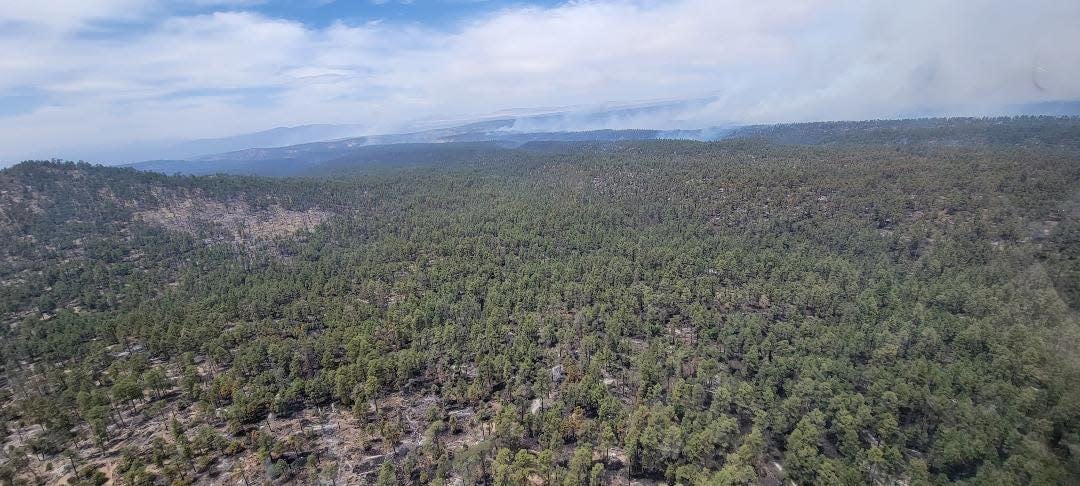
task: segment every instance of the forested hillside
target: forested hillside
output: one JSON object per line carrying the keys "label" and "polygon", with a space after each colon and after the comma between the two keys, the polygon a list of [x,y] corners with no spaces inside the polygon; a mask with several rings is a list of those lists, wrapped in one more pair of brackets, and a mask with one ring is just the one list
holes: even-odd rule
{"label": "forested hillside", "polygon": [[[997,119],[973,131],[968,121],[898,122],[898,130],[882,131],[879,124],[796,125],[725,141],[532,142],[514,149],[487,144],[404,146],[371,153],[379,164],[338,159],[312,168],[306,178],[182,177],[62,162],[28,162],[0,171],[0,291],[2,374],[0,378],[0,483],[95,484],[553,484],[1075,484],[1080,481],[1080,126],[1075,119]],[[896,139],[900,129],[928,136]]]}
{"label": "forested hillside", "polygon": [[955,146],[1069,145],[1080,148],[1080,118],[1067,118],[1027,116],[1022,117],[966,118],[932,118],[909,120],[880,120],[783,124],[740,127],[726,134],[726,138],[760,138],[779,143],[794,144],[855,145],[916,145],[921,144]]}

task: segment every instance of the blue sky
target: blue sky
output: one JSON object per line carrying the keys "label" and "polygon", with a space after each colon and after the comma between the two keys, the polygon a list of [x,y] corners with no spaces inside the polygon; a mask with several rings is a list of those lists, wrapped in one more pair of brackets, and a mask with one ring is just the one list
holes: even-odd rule
{"label": "blue sky", "polygon": [[269,16],[293,19],[315,26],[325,26],[340,21],[351,23],[363,23],[375,20],[403,23],[418,23],[439,27],[447,27],[480,15],[502,9],[527,6],[553,7],[565,2],[551,0],[545,1],[465,0],[421,0],[405,1],[395,0],[373,1],[320,1],[316,0],[284,1],[279,0],[250,5],[250,8]]}
{"label": "blue sky", "polygon": [[982,114],[1008,104],[1080,98],[1080,2],[1033,0],[1018,4],[1009,0],[592,0],[553,1],[459,0],[298,0],[2,0],[0,6],[0,164],[31,158],[63,157],[115,163],[122,149],[313,123],[357,124],[367,133],[391,132],[441,121],[466,120],[512,108],[576,106],[709,97],[715,101],[663,119],[626,121],[610,128],[702,127],[713,124],[892,117],[945,106],[959,114]]}

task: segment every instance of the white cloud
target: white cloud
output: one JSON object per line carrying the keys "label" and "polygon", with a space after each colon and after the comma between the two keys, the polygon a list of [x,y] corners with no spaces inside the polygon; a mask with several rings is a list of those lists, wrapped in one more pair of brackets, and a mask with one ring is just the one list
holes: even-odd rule
{"label": "white cloud", "polygon": [[147,0],[6,0],[0,3],[0,19],[11,22],[32,24],[36,28],[46,28],[50,30],[67,30],[79,27],[89,21],[102,20],[127,20],[138,17],[153,4]]}
{"label": "white cloud", "polygon": [[[197,15],[169,15],[165,4],[138,0],[0,1],[0,25],[15,26],[0,34],[0,94],[33,88],[44,100],[35,111],[6,115],[0,108],[0,162],[33,156],[80,157],[79,150],[137,141],[215,136],[282,125],[323,122],[367,123],[373,130],[392,129],[407,120],[432,116],[481,114],[511,107],[548,106],[716,95],[717,101],[704,110],[679,114],[683,125],[729,122],[884,117],[937,106],[987,107],[1014,102],[1080,98],[1080,2],[1033,0],[1021,6],[1005,0],[916,0],[901,3],[846,0],[771,0],[579,1],[552,8],[514,8],[492,12],[446,31],[391,23],[335,24],[322,28],[236,11]],[[85,31],[100,22],[141,22],[145,27],[116,35],[85,35]],[[226,0],[213,3],[232,9],[251,2]]]}

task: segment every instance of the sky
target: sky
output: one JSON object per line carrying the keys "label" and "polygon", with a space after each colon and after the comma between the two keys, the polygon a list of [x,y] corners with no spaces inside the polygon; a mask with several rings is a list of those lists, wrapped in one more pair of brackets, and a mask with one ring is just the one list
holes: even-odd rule
{"label": "sky", "polygon": [[0,166],[31,158],[93,159],[114,149],[317,123],[358,124],[371,134],[393,132],[426,120],[467,119],[506,110],[704,98],[711,101],[672,118],[648,121],[641,128],[747,123],[904,117],[922,113],[989,114],[1007,104],[1080,99],[1080,2],[1069,0],[906,0],[579,0],[575,1],[403,0],[1,0],[0,5]]}

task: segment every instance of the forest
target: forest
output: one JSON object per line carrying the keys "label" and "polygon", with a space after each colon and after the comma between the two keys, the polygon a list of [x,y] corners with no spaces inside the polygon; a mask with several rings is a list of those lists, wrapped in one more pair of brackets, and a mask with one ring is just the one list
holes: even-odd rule
{"label": "forest", "polygon": [[811,485],[1080,484],[1080,119],[1031,117],[801,124],[743,129],[726,140],[530,141],[519,146],[469,142],[388,146],[314,165],[299,177],[169,175],[65,161],[28,161],[0,171],[0,484],[77,484],[678,485]]}

